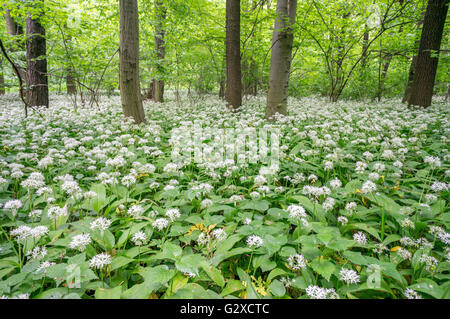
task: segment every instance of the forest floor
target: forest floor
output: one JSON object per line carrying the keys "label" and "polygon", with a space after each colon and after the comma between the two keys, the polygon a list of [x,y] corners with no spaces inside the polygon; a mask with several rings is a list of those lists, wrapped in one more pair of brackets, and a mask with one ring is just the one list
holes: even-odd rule
{"label": "forest floor", "polygon": [[[99,107],[74,109],[73,103],[65,96],[52,96],[50,109],[38,116],[34,111],[26,120],[16,96],[0,97],[0,296],[22,298],[262,298],[450,298],[449,202],[450,178],[450,105],[438,97],[429,109],[409,109],[395,99],[374,103],[344,101],[333,103],[316,97],[289,100],[288,115],[271,124],[264,120],[265,97],[249,97],[240,113],[231,114],[219,98],[170,100],[163,104],[144,102],[148,123],[140,127],[123,121],[119,97],[102,98]],[[219,147],[231,129],[249,134],[250,150],[230,160],[211,159],[207,151]],[[254,132],[261,136],[266,132],[271,138],[266,148],[256,142]],[[179,157],[190,150],[204,156],[202,162]],[[261,154],[270,149],[272,170],[261,169],[268,164]],[[241,136],[224,144],[243,146],[246,139]]]}

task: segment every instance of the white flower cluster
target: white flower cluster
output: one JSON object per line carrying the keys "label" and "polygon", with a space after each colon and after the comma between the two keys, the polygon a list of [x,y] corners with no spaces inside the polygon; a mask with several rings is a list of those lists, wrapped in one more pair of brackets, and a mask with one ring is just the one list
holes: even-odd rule
{"label": "white flower cluster", "polygon": [[340,280],[344,281],[347,284],[355,284],[360,282],[360,277],[357,273],[356,271],[350,269],[342,268],[339,273],[340,277]]}
{"label": "white flower cluster", "polygon": [[75,235],[72,239],[70,243],[69,242],[69,247],[72,249],[77,249],[80,251],[84,251],[88,245],[92,242],[90,235],[86,233],[83,234]]}
{"label": "white flower cluster", "polygon": [[111,264],[111,257],[109,254],[105,253],[101,253],[92,257],[92,258],[90,261],[90,267],[92,268],[101,269]]}
{"label": "white flower cluster", "polygon": [[169,220],[168,220],[165,218],[157,218],[152,224],[152,226],[160,231],[161,231],[166,228],[167,228],[169,224]]}
{"label": "white flower cluster", "polygon": [[147,236],[146,235],[143,231],[138,231],[140,232],[136,232],[132,237],[132,241],[136,246],[140,246],[146,244],[147,240]]}
{"label": "white flower cluster", "polygon": [[247,245],[251,248],[258,248],[262,246],[264,242],[262,238],[256,235],[252,235],[248,237],[246,241]]}
{"label": "white flower cluster", "polygon": [[291,268],[293,270],[297,270],[304,269],[306,266],[306,261],[303,255],[299,254],[295,254],[288,257],[288,262],[289,268]]}
{"label": "white flower cluster", "polygon": [[322,288],[318,286],[312,285],[311,285],[306,288],[306,294],[312,299],[339,299],[339,297],[334,288]]}
{"label": "white flower cluster", "polygon": [[28,238],[32,238],[38,241],[42,236],[47,235],[49,231],[48,227],[41,225],[34,227],[35,228],[24,225],[22,225],[10,231],[10,235],[13,237],[17,237],[19,241],[24,241],[28,239]]}

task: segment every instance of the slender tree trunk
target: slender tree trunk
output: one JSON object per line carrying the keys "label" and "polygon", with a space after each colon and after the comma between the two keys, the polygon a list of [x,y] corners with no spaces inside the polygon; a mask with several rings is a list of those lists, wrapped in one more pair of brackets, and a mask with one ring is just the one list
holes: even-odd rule
{"label": "slender tree trunk", "polygon": [[239,109],[242,103],[242,89],[241,68],[240,45],[240,0],[227,0],[226,3],[226,69],[227,73],[226,82],[226,90],[225,94],[227,105],[230,109],[235,110]]}
{"label": "slender tree trunk", "polygon": [[23,27],[14,20],[11,15],[9,10],[7,9],[5,9],[5,20],[7,29],[9,34],[12,35],[22,35],[23,33]]}
{"label": "slender tree trunk", "polygon": [[385,61],[381,70],[380,78],[379,79],[376,97],[378,101],[380,101],[382,96],[384,84],[387,74],[389,67],[393,57],[392,54],[387,54],[386,58],[385,56]]}
{"label": "slender tree trunk", "polygon": [[66,73],[67,71],[66,78],[66,84],[67,94],[71,95],[75,95],[77,92],[75,80],[73,75],[73,71],[71,67],[68,67]]}
{"label": "slender tree trunk", "polygon": [[45,29],[41,24],[39,17],[34,17],[28,16],[26,19],[27,47],[27,77],[27,101],[30,106],[42,106],[49,107],[49,93],[47,71],[46,44]]}
{"label": "slender tree trunk", "polygon": [[[156,10],[157,22],[155,35],[156,55],[158,60],[156,70],[160,78],[164,73],[165,46],[165,42],[164,38],[165,36],[164,21],[166,17],[166,9],[163,0],[157,0],[155,4],[156,6]],[[160,79],[153,79],[153,92],[152,90],[153,97],[154,102],[163,102],[164,98],[164,80]]]}
{"label": "slender tree trunk", "polygon": [[140,123],[145,122],[145,116],[140,92],[139,69],[139,24],[137,0],[120,0],[120,83],[121,99],[123,111],[125,117],[132,117],[136,123]]}
{"label": "slender tree trunk", "polygon": [[267,99],[266,118],[271,120],[276,113],[286,114],[287,107],[290,67],[291,66],[293,39],[292,26],[295,24],[297,0],[279,0],[277,3],[276,17],[273,35],[272,44],[271,62],[268,94]]}
{"label": "slender tree trunk", "polygon": [[[22,36],[23,34],[23,27],[15,21],[13,17],[11,15],[9,10],[5,8],[5,19],[7,30],[9,35],[15,37]],[[22,42],[15,38],[14,45],[11,49],[11,51],[25,51],[26,49]],[[26,83],[26,72],[24,68],[24,67],[17,65],[18,70],[23,83]],[[26,64],[26,60],[22,60],[22,61],[25,67]]]}
{"label": "slender tree trunk", "polygon": [[[69,65],[66,68],[66,90],[68,95],[76,95],[77,91],[77,85],[76,87],[75,77],[76,75],[73,68],[71,63],[69,61]],[[67,42],[71,44],[72,38],[70,34],[67,38]],[[68,60],[70,61],[70,56],[67,56]]]}
{"label": "slender tree trunk", "polygon": [[5,86],[5,79],[3,71],[3,66],[2,59],[0,59],[0,95],[4,95],[6,91]]}
{"label": "slender tree trunk", "polygon": [[408,105],[416,105],[426,107],[431,105],[435,79],[439,59],[438,57],[446,18],[448,10],[448,5],[450,0],[429,0],[424,20],[418,57],[410,97],[408,101]]}
{"label": "slender tree trunk", "polygon": [[[361,65],[364,69],[367,63],[368,51],[369,37],[369,33],[367,30],[364,32],[363,39],[362,56],[361,61]],[[366,27],[367,29],[367,26]]]}

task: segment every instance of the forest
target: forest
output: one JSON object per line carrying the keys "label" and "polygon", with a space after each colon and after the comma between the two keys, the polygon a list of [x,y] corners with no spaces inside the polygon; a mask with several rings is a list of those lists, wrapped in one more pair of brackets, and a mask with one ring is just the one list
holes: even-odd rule
{"label": "forest", "polygon": [[449,0],[0,0],[0,299],[450,299],[450,293],[450,37]]}

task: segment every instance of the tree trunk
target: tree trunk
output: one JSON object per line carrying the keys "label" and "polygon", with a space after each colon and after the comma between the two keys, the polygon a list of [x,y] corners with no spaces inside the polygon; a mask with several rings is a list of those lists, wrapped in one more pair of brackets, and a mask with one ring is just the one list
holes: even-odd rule
{"label": "tree trunk", "polygon": [[225,95],[228,108],[232,109],[233,111],[239,109],[242,103],[242,89],[241,68],[240,45],[240,0],[227,0],[226,3],[226,75],[227,73],[226,82],[226,90]]}
{"label": "tree trunk", "polygon": [[71,95],[75,95],[77,92],[75,80],[73,75],[73,71],[71,67],[68,67],[66,73],[67,71],[66,78],[66,82],[67,94]]}
{"label": "tree trunk", "polygon": [[221,78],[219,82],[219,98],[223,99],[224,97],[225,99],[225,80]]}
{"label": "tree trunk", "polygon": [[30,106],[42,106],[49,107],[49,93],[47,73],[46,45],[45,30],[43,26],[41,25],[39,17],[34,17],[28,16],[26,20],[27,46],[27,50],[26,54],[27,58],[27,70],[26,74],[27,84],[27,101]]}
{"label": "tree trunk", "polygon": [[382,97],[384,83],[386,78],[389,67],[393,57],[392,54],[387,54],[385,58],[385,62],[383,65],[378,83],[378,85],[376,97],[378,101],[381,101],[381,97]]}
{"label": "tree trunk", "polygon": [[446,18],[448,10],[448,5],[450,0],[429,0],[426,11],[423,26],[419,50],[410,97],[408,101],[408,105],[416,105],[426,107],[431,105],[435,79],[438,63],[438,57]]}
{"label": "tree trunk", "polygon": [[287,111],[287,105],[290,69],[292,56],[293,36],[292,27],[295,23],[297,0],[279,0],[277,3],[276,17],[272,41],[272,47],[269,86],[267,99],[266,118],[272,121],[274,114],[279,113],[285,115]]}
{"label": "tree trunk", "polygon": [[[164,75],[165,44],[165,39],[164,41],[165,33],[164,26],[163,24],[166,17],[166,9],[163,0],[157,0],[155,4],[156,6],[156,12],[157,22],[155,36],[155,41],[157,61],[157,65],[156,67],[158,76],[160,77]],[[153,92],[152,90],[153,97],[154,102],[163,102],[164,96],[164,80],[160,79],[153,79]]]}
{"label": "tree trunk", "polygon": [[[406,103],[409,99],[411,93],[411,89],[414,78],[415,71],[417,60],[417,52],[415,52],[412,59],[408,75],[407,85],[406,83],[405,92],[402,101],[402,103]],[[418,50],[419,48],[420,43],[420,39],[421,38],[417,37],[414,43],[414,50]],[[417,22],[416,29],[417,27],[418,31],[423,23],[423,18]],[[424,14],[424,12],[422,12],[422,17]]]}
{"label": "tree trunk", "polygon": [[[9,35],[15,37],[24,35],[23,34],[23,27],[14,20],[14,19],[11,15],[9,10],[5,8],[5,19],[6,25],[8,32]],[[15,44],[14,45],[11,49],[11,51],[25,51],[26,49],[24,45],[17,39],[13,42]],[[20,65],[16,65],[23,83],[25,84],[26,82],[26,73],[25,69],[21,66]],[[23,60],[22,60],[25,67],[27,61]]]}
{"label": "tree trunk", "polygon": [[5,9],[5,20],[7,29],[9,34],[14,36],[23,34],[23,27],[19,24],[12,18],[9,10],[7,9]]}
{"label": "tree trunk", "polygon": [[[364,32],[363,39],[362,56],[361,61],[361,65],[364,69],[365,65],[366,67],[368,54],[369,37],[369,33],[367,30]],[[367,26],[366,27],[367,29]]]}
{"label": "tree trunk", "polygon": [[4,95],[6,90],[5,87],[5,79],[3,71],[3,66],[2,59],[0,59],[0,95]]}
{"label": "tree trunk", "polygon": [[140,123],[145,122],[145,116],[140,92],[139,69],[139,30],[138,11],[137,0],[120,0],[120,85],[121,99],[123,111],[125,117],[132,117],[136,123]]}

